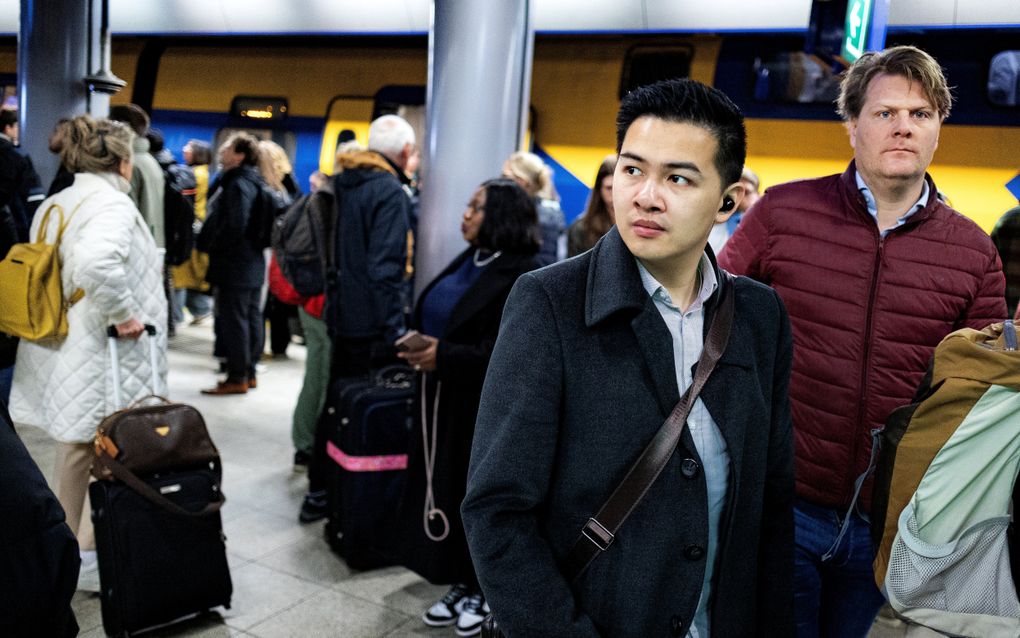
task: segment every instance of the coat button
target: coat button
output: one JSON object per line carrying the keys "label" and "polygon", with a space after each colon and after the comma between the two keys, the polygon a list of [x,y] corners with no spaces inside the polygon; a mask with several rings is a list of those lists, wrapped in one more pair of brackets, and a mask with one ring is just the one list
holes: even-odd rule
{"label": "coat button", "polygon": [[675,636],[679,636],[683,635],[684,624],[683,619],[679,616],[675,615],[670,618],[670,628],[671,634]]}
{"label": "coat button", "polygon": [[695,561],[699,560],[704,557],[705,549],[698,545],[687,545],[684,550],[684,555],[688,560]]}
{"label": "coat button", "polygon": [[699,468],[698,462],[691,458],[686,458],[681,461],[681,471],[684,477],[689,479],[693,478],[697,475]]}

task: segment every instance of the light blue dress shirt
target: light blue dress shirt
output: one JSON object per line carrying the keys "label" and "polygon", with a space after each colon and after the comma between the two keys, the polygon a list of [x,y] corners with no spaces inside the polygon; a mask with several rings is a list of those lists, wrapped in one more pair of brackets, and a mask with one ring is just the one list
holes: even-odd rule
{"label": "light blue dress shirt", "polygon": [[[883,239],[890,231],[903,225],[910,216],[924,208],[927,202],[929,195],[929,187],[926,179],[924,180],[920,198],[905,214],[898,218],[897,223],[889,228],[879,231]],[[857,186],[865,199],[868,212],[878,225],[878,218],[877,203],[872,193],[861,177],[859,172],[855,172]]]}
{"label": "light blue dress shirt", "polygon": [[[708,638],[710,634],[708,611],[711,593],[711,583],[718,551],[719,527],[728,487],[730,459],[723,436],[702,400],[697,398],[687,421],[687,426],[701,459],[707,485],[708,507],[708,545],[705,556],[706,564],[703,585],[696,613],[687,638]],[[701,356],[704,344],[704,304],[718,286],[715,271],[707,255],[703,254],[698,268],[702,281],[697,297],[688,310],[684,313],[673,302],[668,292],[646,269],[638,260],[638,266],[643,286],[653,300],[671,334],[673,355],[678,388],[681,396],[693,382],[692,367]]]}

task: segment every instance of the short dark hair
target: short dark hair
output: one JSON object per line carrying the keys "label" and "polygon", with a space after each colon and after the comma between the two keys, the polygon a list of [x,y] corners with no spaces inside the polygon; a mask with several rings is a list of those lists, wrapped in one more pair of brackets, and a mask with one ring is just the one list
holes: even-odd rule
{"label": "short dark hair", "polygon": [[227,141],[227,143],[235,153],[240,153],[245,156],[241,164],[256,166],[258,162],[259,156],[258,139],[249,133],[239,132],[232,135]]}
{"label": "short dark hair", "polygon": [[1,131],[9,126],[13,126],[18,124],[18,114],[16,110],[11,108],[0,109],[0,131]]}
{"label": "short dark hair", "polygon": [[150,146],[149,150],[152,155],[160,152],[165,148],[165,142],[164,137],[160,130],[155,128],[150,128],[146,134],[146,138],[149,140]]}
{"label": "short dark hair", "polygon": [[117,105],[110,107],[109,119],[126,123],[134,132],[137,136],[144,137],[149,129],[150,119],[147,113],[140,106],[133,104]]}
{"label": "short dark hair", "polygon": [[481,186],[485,191],[484,216],[478,233],[477,244],[483,248],[513,253],[532,254],[537,252],[541,244],[535,200],[515,181],[504,178],[487,180]]}
{"label": "short dark hair", "polygon": [[715,164],[722,178],[724,187],[739,180],[746,157],[746,134],[743,117],[738,107],[721,91],[690,79],[671,79],[638,88],[626,95],[622,101],[617,118],[617,152],[619,153],[626,134],[632,123],[640,117],[649,116],[676,123],[688,123],[702,127],[712,133],[718,143]]}

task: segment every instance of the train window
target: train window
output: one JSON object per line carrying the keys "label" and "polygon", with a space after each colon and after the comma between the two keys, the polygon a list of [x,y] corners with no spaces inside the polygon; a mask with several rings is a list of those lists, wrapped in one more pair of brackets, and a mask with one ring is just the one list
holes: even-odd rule
{"label": "train window", "polygon": [[280,97],[238,96],[232,100],[230,113],[232,117],[247,121],[268,123],[269,122],[279,122],[286,119],[288,112],[288,102],[286,98]]}
{"label": "train window", "polygon": [[988,89],[988,97],[992,104],[999,106],[1020,106],[1020,51],[1002,51],[992,58],[989,70]]}
{"label": "train window", "polygon": [[627,51],[624,62],[619,93],[621,99],[628,93],[637,88],[667,79],[689,77],[693,48],[690,46],[657,46],[639,45],[632,47]]}
{"label": "train window", "polygon": [[835,64],[828,63],[818,56],[797,51],[781,53],[769,60],[755,59],[755,82],[754,99],[760,102],[826,103],[832,103],[838,97],[841,69]]}

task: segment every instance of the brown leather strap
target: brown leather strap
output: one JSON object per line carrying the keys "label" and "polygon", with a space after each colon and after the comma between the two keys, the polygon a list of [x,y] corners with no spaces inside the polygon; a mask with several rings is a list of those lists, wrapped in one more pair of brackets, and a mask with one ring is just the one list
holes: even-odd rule
{"label": "brown leather strap", "polygon": [[733,320],[735,295],[732,277],[723,271],[720,302],[713,317],[692,384],[683,395],[663,425],[625,477],[595,516],[588,520],[566,558],[565,575],[570,582],[576,579],[599,553],[609,548],[621,526],[666,466],[677,446],[694,402],[726,348]]}
{"label": "brown leather strap", "polygon": [[113,475],[137,493],[165,511],[182,516],[193,518],[199,518],[207,516],[219,510],[225,502],[225,498],[221,492],[217,490],[218,500],[212,501],[200,510],[193,511],[185,509],[168,499],[142,480],[130,470],[103,450],[96,457],[95,461],[110,470]]}

